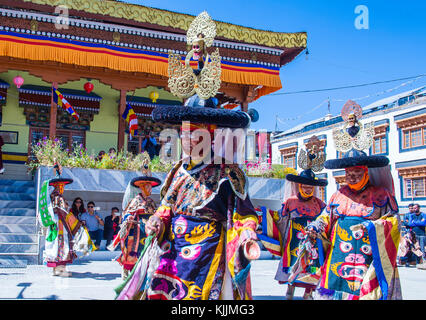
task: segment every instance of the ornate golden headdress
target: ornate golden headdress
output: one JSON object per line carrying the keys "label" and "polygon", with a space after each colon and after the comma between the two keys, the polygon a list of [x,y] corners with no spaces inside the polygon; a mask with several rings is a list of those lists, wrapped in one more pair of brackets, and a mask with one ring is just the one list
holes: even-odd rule
{"label": "ornate golden headdress", "polygon": [[[205,11],[196,17],[190,26],[187,32],[187,43],[192,46],[192,50],[189,51],[185,59],[185,64],[182,64],[180,55],[169,51],[168,72],[168,85],[172,94],[183,99],[188,98],[197,93],[201,100],[205,100],[216,95],[221,85],[221,59],[218,48],[210,56],[205,47],[210,47],[213,43],[216,32],[216,27],[214,22]],[[204,61],[204,65],[199,73],[195,73],[190,64],[190,60],[193,56],[195,60],[200,61],[205,57]]]}
{"label": "ornate golden headdress", "polygon": [[298,159],[298,166],[305,170],[311,169],[316,172],[321,171],[324,167],[325,157],[325,153],[321,149],[321,142],[318,137],[314,135],[305,143],[306,151],[303,149],[301,149]]}
{"label": "ornate golden headdress", "polygon": [[348,100],[343,107],[341,113],[342,118],[345,122],[343,129],[335,128],[332,134],[336,150],[340,152],[347,152],[353,149],[361,151],[370,148],[373,142],[374,132],[374,126],[373,121],[364,125],[358,120],[362,117],[362,108],[356,103],[354,101]]}
{"label": "ornate golden headdress", "polygon": [[187,44],[191,46],[194,42],[198,42],[199,40],[203,40],[207,48],[208,47],[212,46],[214,39],[216,35],[216,26],[214,22],[206,11],[201,12],[193,21],[190,26],[187,32]]}

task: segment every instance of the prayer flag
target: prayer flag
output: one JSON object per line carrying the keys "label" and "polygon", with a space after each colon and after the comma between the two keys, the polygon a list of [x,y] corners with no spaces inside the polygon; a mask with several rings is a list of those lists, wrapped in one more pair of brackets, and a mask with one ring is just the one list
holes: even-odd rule
{"label": "prayer flag", "polygon": [[60,106],[69,113],[77,120],[79,119],[79,115],[77,114],[71,105],[56,88],[53,87],[53,101],[59,106]]}
{"label": "prayer flag", "polygon": [[122,116],[128,124],[129,125],[129,129],[130,139],[137,134],[138,125],[138,121],[137,116],[131,106],[127,102],[126,108]]}

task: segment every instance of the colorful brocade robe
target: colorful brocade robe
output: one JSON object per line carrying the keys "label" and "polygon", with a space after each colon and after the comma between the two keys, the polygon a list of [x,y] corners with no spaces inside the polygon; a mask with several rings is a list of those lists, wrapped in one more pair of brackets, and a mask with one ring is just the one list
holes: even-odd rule
{"label": "colorful brocade robe", "polygon": [[48,267],[55,267],[62,265],[70,264],[79,256],[88,254],[96,249],[89,235],[87,228],[81,225],[76,217],[71,212],[67,212],[65,208],[59,206],[63,197],[57,193],[52,193],[51,198],[54,205],[53,211],[54,213],[54,221],[58,230],[57,237],[52,241],[45,241],[44,259],[46,262]]}
{"label": "colorful brocade robe", "polygon": [[[324,202],[314,196],[306,200],[302,199],[297,195],[286,200],[283,206],[280,217],[276,223],[279,230],[282,235],[282,256],[276,274],[275,279],[281,283],[286,283],[291,273],[291,269],[296,262],[299,254],[299,244],[306,236],[304,230],[306,226],[317,218],[326,206]],[[319,272],[320,265],[318,251],[316,245],[312,248],[309,261],[303,267],[301,271],[299,271],[296,279],[292,281],[292,284],[299,287],[314,287],[318,281],[317,271]]]}
{"label": "colorful brocade robe", "polygon": [[343,186],[340,190],[333,194],[327,207],[327,211],[322,214],[310,225],[331,242],[325,253],[324,263],[321,272],[321,277],[317,291],[317,298],[342,300],[353,299],[401,299],[401,294],[396,259],[400,235],[399,231],[398,208],[395,198],[384,188],[376,186],[368,185],[365,189],[359,192],[353,191],[347,186]]}
{"label": "colorful brocade robe", "polygon": [[145,198],[144,199],[140,193],[130,201],[122,215],[123,217],[122,226],[131,215],[134,219],[135,223],[130,223],[126,225],[126,233],[124,237],[120,239],[121,251],[122,251],[121,255],[116,259],[122,267],[127,270],[132,270],[140,255],[143,249],[146,237],[145,230],[145,224],[142,219],[148,219],[155,212],[156,208],[155,202],[149,197]]}
{"label": "colorful brocade robe", "polygon": [[180,162],[169,172],[161,191],[162,203],[155,214],[161,218],[166,227],[162,239],[170,244],[167,251],[161,255],[159,265],[153,275],[151,284],[146,295],[147,299],[183,300],[251,299],[250,271],[250,263],[244,256],[241,244],[248,239],[256,240],[257,214],[247,194],[246,178],[242,170],[236,165],[198,164],[189,170],[187,165]]}

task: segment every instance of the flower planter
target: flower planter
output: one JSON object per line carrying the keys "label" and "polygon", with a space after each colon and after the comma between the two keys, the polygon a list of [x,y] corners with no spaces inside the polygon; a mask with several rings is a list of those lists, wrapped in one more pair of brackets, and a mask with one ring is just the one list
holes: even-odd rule
{"label": "flower planter", "polygon": [[[71,184],[67,185],[66,190],[72,191],[91,192],[104,192],[107,198],[109,192],[116,193],[124,193],[128,183],[133,178],[142,174],[136,171],[115,170],[107,169],[94,169],[72,168],[63,167],[62,177],[66,178],[70,178],[75,181]],[[282,199],[284,192],[284,179],[278,179],[254,177],[248,177],[248,193],[250,198],[255,206],[259,206],[264,205],[271,209],[277,210],[281,208]],[[36,172],[35,179],[38,191],[44,180],[54,178],[54,171],[52,167],[40,166]],[[163,172],[152,172],[152,176],[157,178],[164,182],[167,173]],[[158,198],[162,186],[154,187],[151,193]]]}

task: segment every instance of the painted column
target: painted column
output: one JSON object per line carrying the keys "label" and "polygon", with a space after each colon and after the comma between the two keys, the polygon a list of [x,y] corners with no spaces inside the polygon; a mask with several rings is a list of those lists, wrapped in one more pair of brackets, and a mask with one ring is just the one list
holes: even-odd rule
{"label": "painted column", "polygon": [[118,122],[119,120],[118,127],[118,135],[117,148],[117,152],[118,152],[124,148],[125,134],[125,128],[126,124],[124,119],[122,117],[126,107],[126,98],[127,90],[123,89],[120,89],[120,102],[118,108],[118,113],[119,117]]}
{"label": "painted column", "polygon": [[247,112],[248,110],[248,101],[247,103],[246,101],[242,103],[241,106],[241,111]]}
{"label": "painted column", "polygon": [[52,139],[54,139],[56,135],[57,115],[57,106],[53,99],[53,88],[58,88],[58,83],[56,82],[52,82],[51,103],[50,113],[49,132],[49,137]]}

